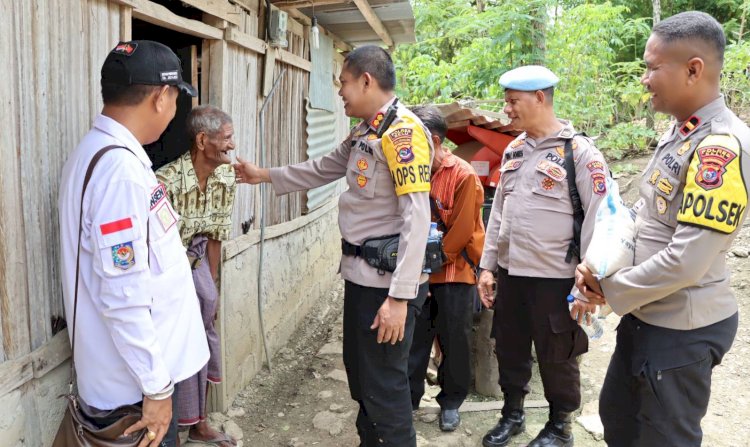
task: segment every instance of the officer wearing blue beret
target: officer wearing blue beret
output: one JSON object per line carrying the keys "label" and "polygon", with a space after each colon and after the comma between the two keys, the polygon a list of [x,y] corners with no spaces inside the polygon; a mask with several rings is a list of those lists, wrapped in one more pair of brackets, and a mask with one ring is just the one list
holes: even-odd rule
{"label": "officer wearing blue beret", "polygon": [[507,90],[514,90],[526,92],[534,92],[538,90],[544,90],[555,87],[559,83],[559,79],[552,71],[545,67],[537,65],[529,65],[516,68],[505,73],[500,78],[499,83]]}
{"label": "officer wearing blue beret", "polygon": [[[556,118],[553,106],[554,88],[560,79],[547,68],[540,66],[525,66],[508,71],[499,80],[505,91],[505,111],[513,128],[523,132],[505,149],[500,178],[487,228],[478,289],[484,305],[495,309],[493,327],[504,405],[500,422],[482,438],[484,447],[507,446],[513,436],[525,431],[524,399],[529,390],[532,367],[531,346],[533,340],[545,394],[550,409],[549,421],[528,447],[569,447],[573,445],[571,419],[581,402],[579,370],[576,357],[588,351],[588,338],[570,315],[566,298],[573,290],[576,263],[588,247],[593,231],[595,211],[606,195],[606,180],[609,171],[602,155],[588,138],[577,133],[570,122]],[[596,308],[586,302],[576,301],[572,313],[583,315]],[[496,272],[498,288],[493,294]]]}

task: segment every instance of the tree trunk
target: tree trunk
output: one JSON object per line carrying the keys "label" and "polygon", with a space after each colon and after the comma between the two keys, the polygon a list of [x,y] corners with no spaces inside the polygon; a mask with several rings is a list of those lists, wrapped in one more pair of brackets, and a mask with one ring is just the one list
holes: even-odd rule
{"label": "tree trunk", "polygon": [[741,21],[737,39],[737,44],[741,43],[743,37],[747,14],[748,10],[750,7],[750,1],[746,0],[743,3],[741,7],[742,13]]}
{"label": "tree trunk", "polygon": [[661,11],[661,4],[660,0],[652,0],[653,12],[653,25],[657,25],[660,21]]}
{"label": "tree trunk", "polygon": [[532,52],[532,58],[531,63],[540,65],[544,64],[546,52],[546,28],[548,20],[546,2],[540,1],[531,13],[532,17],[532,39],[533,45]]}
{"label": "tree trunk", "polygon": [[485,0],[476,0],[476,6],[479,13],[485,12],[486,6]]}

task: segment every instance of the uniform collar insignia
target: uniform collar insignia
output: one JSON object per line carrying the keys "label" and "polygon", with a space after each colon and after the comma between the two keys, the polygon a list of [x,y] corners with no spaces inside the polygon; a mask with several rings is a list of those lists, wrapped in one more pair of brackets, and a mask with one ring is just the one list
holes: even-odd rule
{"label": "uniform collar insignia", "polygon": [[684,122],[680,128],[680,133],[685,137],[692,133],[699,125],[701,123],[701,119],[698,116],[694,115]]}
{"label": "uniform collar insignia", "polygon": [[370,127],[375,130],[377,130],[377,129],[381,123],[384,117],[384,113],[382,112],[378,112],[375,116],[369,123]]}

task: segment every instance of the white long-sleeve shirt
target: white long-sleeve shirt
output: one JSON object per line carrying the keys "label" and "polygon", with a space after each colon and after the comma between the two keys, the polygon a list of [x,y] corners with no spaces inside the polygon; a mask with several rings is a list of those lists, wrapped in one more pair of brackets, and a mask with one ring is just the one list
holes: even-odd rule
{"label": "white long-sleeve shirt", "polygon": [[111,145],[126,146],[129,150],[113,149],[101,158],[92,174],[83,203],[83,231],[81,243],[75,354],[79,394],[86,403],[100,409],[110,409],[142,400],[142,396],[162,391],[171,381],[176,383],[193,375],[208,361],[209,353],[189,264],[177,230],[177,216],[151,169],[151,163],[143,148],[129,130],[111,118],[99,114],[92,128],[64,165],[58,203],[61,235],[61,267],[65,306],[70,336],[72,331],[76,260],[81,194],[85,173],[91,159],[101,148]]}

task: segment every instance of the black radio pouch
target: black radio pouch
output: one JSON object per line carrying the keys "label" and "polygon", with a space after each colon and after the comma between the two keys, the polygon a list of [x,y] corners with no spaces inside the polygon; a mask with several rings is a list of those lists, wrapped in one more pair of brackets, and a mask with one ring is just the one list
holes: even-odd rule
{"label": "black radio pouch", "polygon": [[[364,240],[361,246],[361,257],[371,266],[377,269],[382,274],[385,272],[393,272],[396,268],[400,235],[396,234],[372,238]],[[441,271],[444,260],[443,255],[442,237],[435,240],[428,240],[423,263],[423,271],[429,270],[430,273],[437,273]]]}

